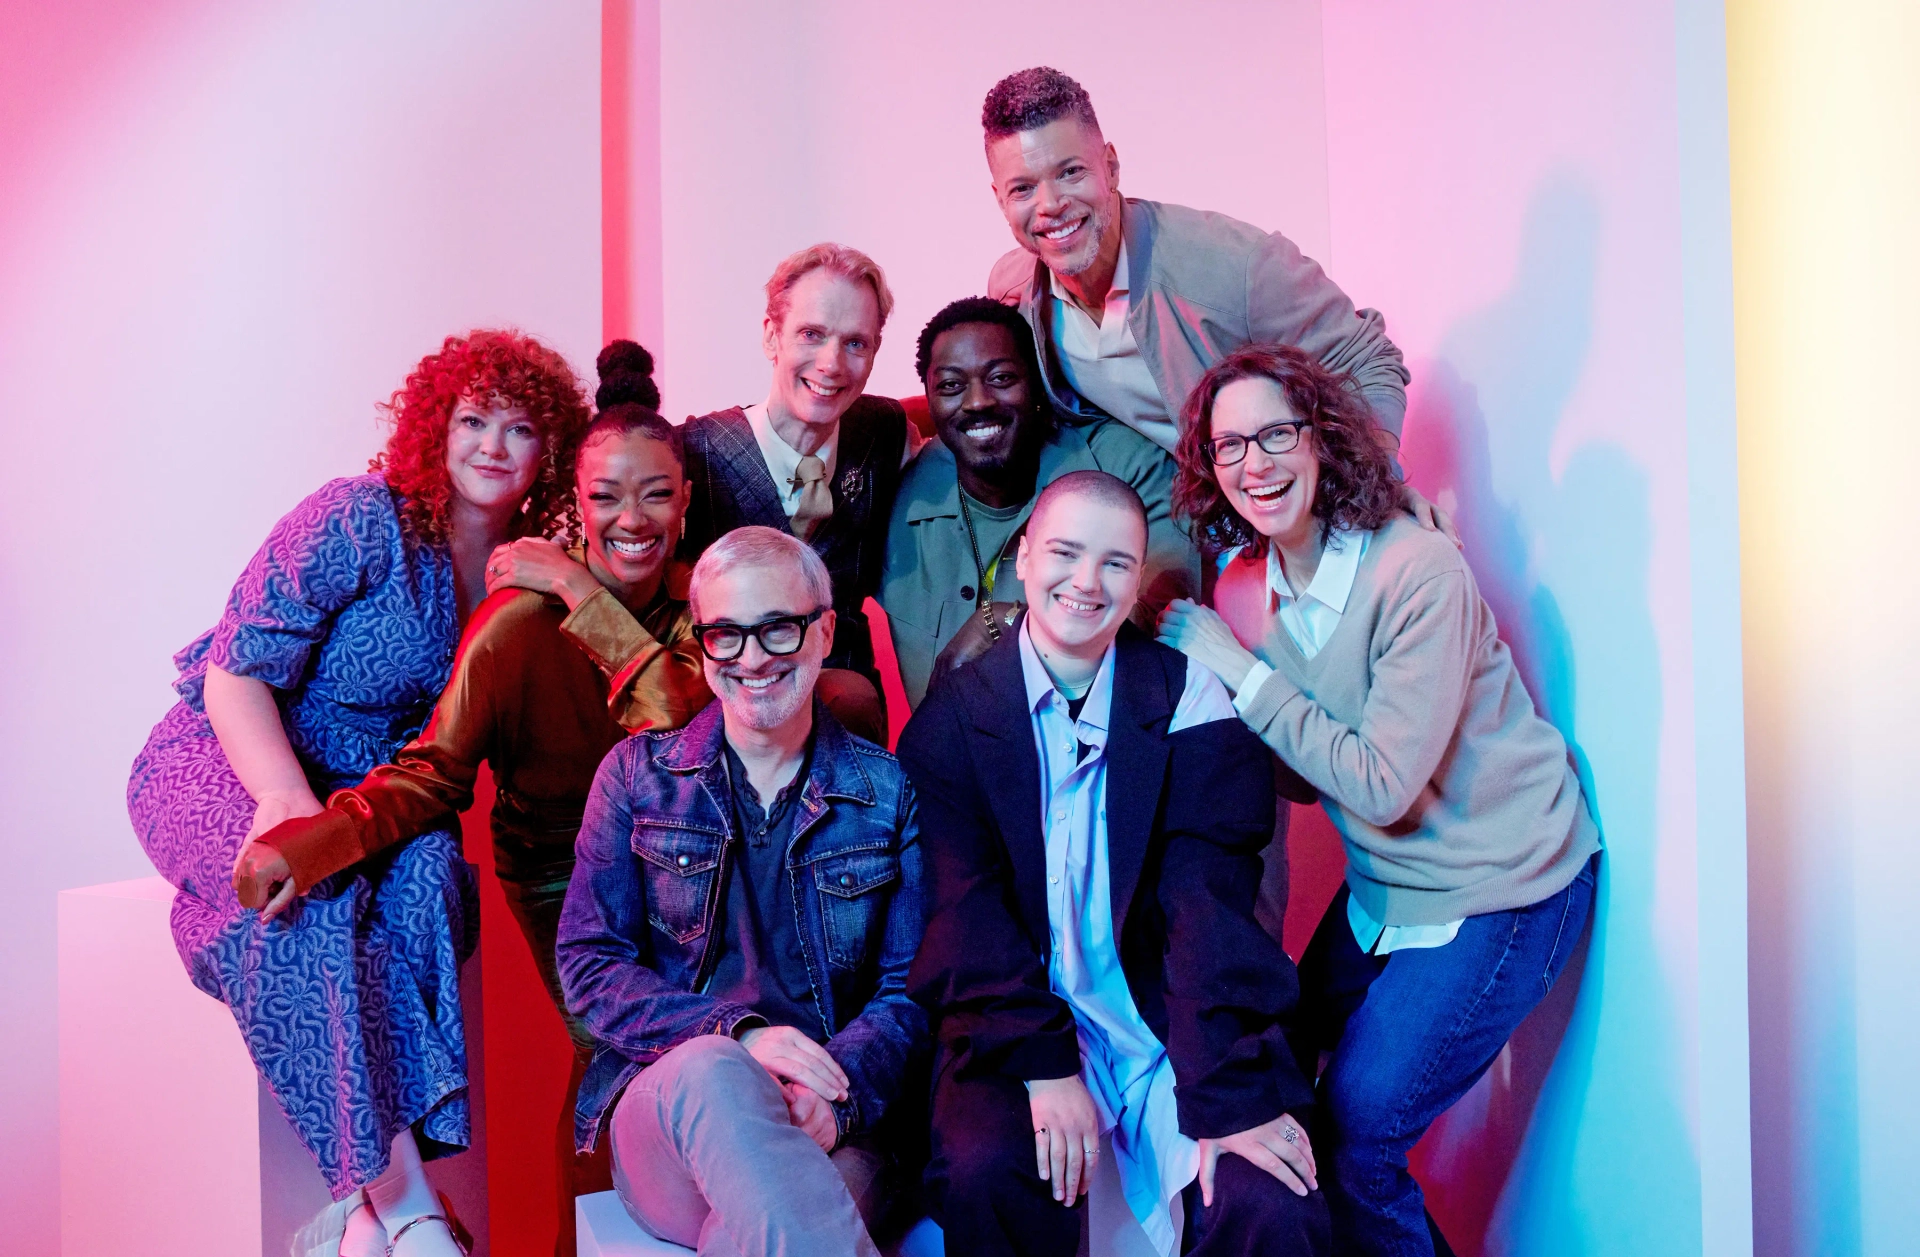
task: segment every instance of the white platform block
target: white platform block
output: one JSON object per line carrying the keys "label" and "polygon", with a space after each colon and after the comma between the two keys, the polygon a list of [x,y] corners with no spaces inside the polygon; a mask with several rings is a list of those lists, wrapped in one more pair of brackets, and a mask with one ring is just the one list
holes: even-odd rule
{"label": "white platform block", "polygon": [[578,1257],[682,1257],[694,1251],[650,1236],[631,1219],[614,1191],[605,1191],[575,1198],[576,1226],[576,1250]]}
{"label": "white platform block", "polygon": [[[286,1257],[292,1234],[330,1202],[323,1178],[259,1078],[229,1009],[191,986],[167,925],[173,887],[156,877],[65,891],[58,896],[58,984],[62,1257]],[[476,1094],[476,1149],[429,1166],[429,1175],[477,1235],[476,1257],[486,1254],[485,1164]],[[461,985],[470,1020],[469,1051],[476,1054],[479,1010],[477,966],[469,966]]]}
{"label": "white platform block", "polygon": [[[228,1008],[193,989],[166,921],[174,890],[157,876],[60,892],[60,1201],[62,1257],[285,1257],[295,1232],[329,1203],[326,1182],[256,1072]],[[486,1109],[480,1088],[472,1088],[473,1149],[428,1165],[426,1175],[474,1234],[474,1257],[490,1257],[486,1195]],[[467,1056],[472,1077],[482,1077],[479,964],[471,962],[461,974],[461,1001],[467,1012]]]}
{"label": "white platform block", "polygon": [[[1121,1187],[1110,1134],[1102,1137],[1101,1154],[1088,1195],[1088,1228],[1083,1234],[1082,1257],[1158,1257],[1157,1251],[1128,1208]],[[613,1191],[576,1198],[577,1257],[683,1257],[693,1251],[650,1236],[632,1220]],[[923,1218],[886,1257],[943,1257],[945,1248],[943,1233],[931,1219]],[[1175,1212],[1175,1242],[1177,1250],[1183,1219]]]}
{"label": "white platform block", "polygon": [[[62,1250],[65,1257],[261,1257],[265,1231],[304,1221],[329,1200],[320,1175],[263,1089],[228,1009],[191,987],[167,929],[172,887],[156,877],[61,892],[58,899]],[[287,1251],[282,1237],[273,1257]]]}
{"label": "white platform block", "polygon": [[[692,1250],[653,1237],[637,1225],[627,1213],[615,1192],[609,1191],[576,1198],[577,1257],[686,1257]],[[941,1230],[929,1219],[922,1219],[890,1253],[888,1257],[943,1257],[945,1250]]]}

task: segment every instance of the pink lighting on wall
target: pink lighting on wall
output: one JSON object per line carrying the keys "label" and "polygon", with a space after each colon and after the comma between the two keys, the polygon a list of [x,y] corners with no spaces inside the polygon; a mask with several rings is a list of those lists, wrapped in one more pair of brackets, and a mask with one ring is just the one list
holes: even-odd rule
{"label": "pink lighting on wall", "polygon": [[[1896,1252],[1909,1235],[1913,1088],[1898,1056],[1915,1022],[1896,932],[1915,844],[1901,799],[1914,673],[1885,663],[1912,634],[1903,537],[1914,406],[1897,364],[1911,341],[1914,93],[1894,89],[1916,43],[1910,14],[1892,0],[1740,6],[1735,140],[1744,145],[1743,481],[1734,483],[1724,12],[1714,3],[1321,2],[1168,7],[1155,3],[753,6],[603,0],[598,9],[478,0],[265,8],[223,0],[11,4],[0,43],[0,417],[16,474],[0,500],[1,778],[13,859],[0,919],[0,1248],[40,1257],[59,1251],[55,893],[149,873],[123,818],[125,766],[171,696],[169,654],[207,625],[269,523],[321,479],[360,468],[382,437],[372,406],[449,329],[503,321],[549,337],[584,371],[604,338],[631,334],[657,352],[670,417],[758,399],[767,385],[757,334],[765,273],[791,248],[832,237],[873,252],[901,296],[872,387],[912,395],[911,340],[934,308],[980,289],[1009,237],[989,194],[976,120],[983,91],[1006,70],[1049,62],[1086,81],[1120,154],[1126,192],[1217,209],[1287,232],[1388,325],[1415,374],[1403,457],[1416,485],[1457,513],[1477,575],[1539,705],[1574,745],[1610,846],[1589,947],[1484,1081],[1416,1150],[1433,1209],[1461,1254],[1736,1254],[1752,1250],[1749,1103],[1762,1131],[1760,1252]],[[494,1251],[543,1251],[552,1224],[552,1118],[565,1040],[491,886],[481,961]],[[1746,830],[1736,487],[1747,496],[1756,751],[1756,1099],[1747,1083]],[[1850,612],[1871,590],[1877,606],[1833,641],[1795,622],[1802,584],[1844,541],[1785,509],[1810,482],[1821,510],[1867,540],[1832,572]],[[1297,815],[1287,942],[1297,956],[1340,874],[1340,850],[1322,816]],[[1873,467],[1850,470],[1822,439],[1853,416]]]}

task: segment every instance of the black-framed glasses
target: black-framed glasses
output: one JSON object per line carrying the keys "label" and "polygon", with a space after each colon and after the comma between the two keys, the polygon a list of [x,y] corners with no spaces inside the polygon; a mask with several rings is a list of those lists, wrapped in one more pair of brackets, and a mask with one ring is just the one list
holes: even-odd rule
{"label": "black-framed glasses", "polygon": [[748,626],[729,622],[697,623],[692,626],[693,634],[706,657],[716,662],[730,662],[740,657],[749,638],[755,639],[769,656],[785,656],[794,654],[802,647],[809,627],[825,613],[827,607],[819,607],[808,613],[770,617]]}
{"label": "black-framed glasses", "polygon": [[[1265,452],[1272,455],[1289,453],[1297,447],[1302,429],[1313,425],[1309,420],[1286,420],[1267,425],[1256,432],[1252,439]],[[1202,447],[1210,462],[1216,466],[1231,466],[1245,459],[1250,439],[1235,433],[1214,437]]]}

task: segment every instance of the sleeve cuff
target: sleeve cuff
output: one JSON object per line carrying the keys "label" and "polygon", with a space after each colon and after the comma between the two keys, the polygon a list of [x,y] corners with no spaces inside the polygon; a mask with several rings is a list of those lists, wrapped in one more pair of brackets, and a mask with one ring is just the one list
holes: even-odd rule
{"label": "sleeve cuff", "polygon": [[351,818],[339,810],[329,808],[313,816],[288,820],[255,840],[277,851],[285,858],[292,872],[297,892],[304,894],[320,881],[358,862],[364,855],[363,843]]}
{"label": "sleeve cuff", "polygon": [[1282,708],[1301,692],[1285,678],[1269,669],[1257,686],[1251,683],[1254,678],[1251,672],[1235,700],[1235,707],[1249,726],[1257,733],[1263,733],[1274,720]]}
{"label": "sleeve cuff", "polygon": [[1265,663],[1256,659],[1241,682],[1233,700],[1234,709],[1244,718],[1267,680],[1273,675],[1273,670]]}
{"label": "sleeve cuff", "polygon": [[722,1014],[722,1021],[725,1026],[723,1033],[736,1040],[745,1032],[753,1029],[765,1027],[771,1024],[766,1018],[751,1010],[741,1007]]}
{"label": "sleeve cuff", "polygon": [[835,1116],[836,1132],[836,1149],[845,1144],[860,1131],[858,1107],[851,1095],[847,1100],[828,1101]]}
{"label": "sleeve cuff", "polygon": [[605,586],[597,589],[580,602],[560,624],[560,633],[586,653],[604,673],[611,677],[620,672],[639,652],[658,644],[633,615]]}

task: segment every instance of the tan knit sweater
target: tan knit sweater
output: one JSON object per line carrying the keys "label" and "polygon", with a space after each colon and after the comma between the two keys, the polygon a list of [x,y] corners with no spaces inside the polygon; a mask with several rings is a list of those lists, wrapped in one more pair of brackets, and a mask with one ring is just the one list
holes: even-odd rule
{"label": "tan knit sweater", "polygon": [[1245,719],[1279,756],[1322,792],[1325,808],[1346,843],[1349,888],[1373,919],[1389,925],[1433,924],[1534,903],[1564,889],[1599,846],[1599,835],[1559,732],[1537,715],[1463,556],[1444,538],[1401,516],[1373,534],[1336,631],[1312,660],[1305,658],[1271,609],[1264,553],[1229,563],[1216,587],[1215,606],[1247,647],[1274,670],[1245,708]]}

